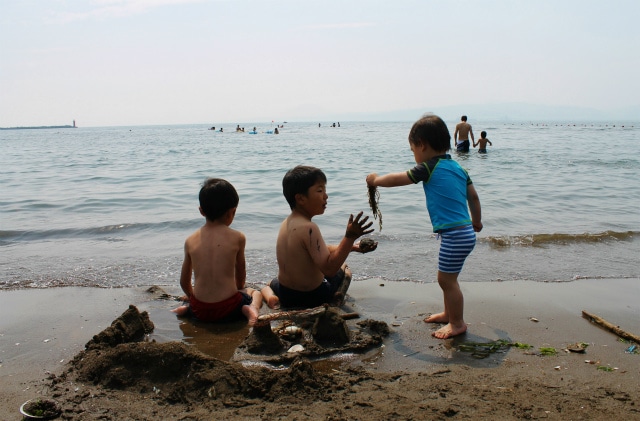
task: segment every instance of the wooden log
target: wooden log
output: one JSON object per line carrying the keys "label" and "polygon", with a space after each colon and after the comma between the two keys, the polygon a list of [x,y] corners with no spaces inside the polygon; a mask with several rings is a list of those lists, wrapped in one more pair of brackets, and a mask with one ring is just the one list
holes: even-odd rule
{"label": "wooden log", "polygon": [[261,324],[276,320],[289,319],[306,319],[315,318],[325,313],[329,305],[326,304],[321,306],[309,309],[299,310],[283,311],[266,314],[259,316],[257,323]]}
{"label": "wooden log", "polygon": [[623,330],[602,318],[596,315],[594,315],[584,310],[582,312],[583,317],[584,317],[606,329],[614,333],[618,336],[624,339],[636,342],[636,343],[640,344],[640,336],[638,336]]}

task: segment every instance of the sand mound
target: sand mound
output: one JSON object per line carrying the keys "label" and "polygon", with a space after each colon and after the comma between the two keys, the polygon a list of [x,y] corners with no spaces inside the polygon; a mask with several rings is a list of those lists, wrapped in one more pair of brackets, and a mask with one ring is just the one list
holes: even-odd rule
{"label": "sand mound", "polygon": [[154,324],[150,320],[147,312],[140,313],[135,306],[131,305],[122,315],[112,322],[111,326],[94,336],[85,346],[86,350],[107,348],[120,344],[130,342],[135,342],[144,339],[145,335],[152,332],[154,328]]}
{"label": "sand mound", "polygon": [[[186,344],[180,342],[158,343],[144,340],[146,334],[154,328],[146,312],[140,313],[135,306],[130,306],[113,324],[86,344],[86,349],[78,354],[70,363],[67,372],[54,383],[72,380],[76,382],[87,382],[105,389],[153,395],[156,400],[163,400],[169,403],[191,403],[221,399],[257,399],[271,401],[294,394],[299,398],[318,399],[318,394],[331,393],[332,389],[343,386],[338,385],[326,375],[316,372],[311,364],[300,356],[288,356],[288,360],[292,361],[290,369],[278,372],[262,367],[244,367],[240,364],[221,361],[206,355]],[[336,317],[328,317],[335,321]]]}
{"label": "sand mound", "polygon": [[[625,419],[634,419],[638,416],[637,395],[621,390],[616,379],[607,382],[603,375],[583,381],[569,377],[552,377],[539,370],[524,370],[520,362],[505,362],[498,371],[450,365],[415,373],[378,373],[360,368],[347,367],[328,373],[317,371],[308,359],[295,355],[288,369],[274,370],[259,366],[245,367],[238,363],[221,361],[206,355],[183,342],[159,343],[146,341],[145,334],[152,325],[147,316],[132,306],[110,326],[87,343],[86,349],[75,357],[60,376],[50,375],[46,395],[60,404],[61,419],[72,420],[152,420],[271,419],[326,420],[365,419],[373,421],[395,419],[530,419],[539,418],[562,419],[567,417],[594,420],[616,414]],[[380,339],[388,333],[387,325],[374,321],[359,322],[369,337]],[[349,328],[350,343],[360,334]]]}

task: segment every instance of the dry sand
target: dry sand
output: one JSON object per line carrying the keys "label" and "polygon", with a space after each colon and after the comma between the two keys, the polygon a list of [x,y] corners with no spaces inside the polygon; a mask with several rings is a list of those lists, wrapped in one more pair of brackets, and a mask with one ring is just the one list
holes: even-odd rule
{"label": "dry sand", "polygon": [[[304,359],[296,360],[290,367],[268,368],[255,364],[228,362],[250,331],[246,324],[210,325],[177,319],[169,310],[177,304],[141,289],[65,288],[0,292],[0,375],[3,398],[0,404],[0,420],[20,420],[19,406],[27,400],[40,397],[57,399],[64,409],[61,419],[87,420],[158,419],[310,419],[344,420],[433,419],[604,419],[614,417],[627,420],[640,419],[640,355],[624,352],[633,344],[621,341],[617,336],[580,316],[585,309],[636,335],[640,334],[640,279],[581,280],[569,283],[503,282],[461,284],[466,298],[465,316],[470,332],[452,340],[437,340],[429,334],[437,327],[421,321],[430,312],[441,311],[442,295],[437,284],[391,283],[373,279],[353,282],[343,311],[360,313],[361,318],[386,322],[392,331],[381,346],[361,354],[343,354],[311,363]],[[155,327],[148,340],[85,352],[85,345],[132,305],[148,315]],[[465,344],[501,340],[532,345],[532,349],[505,348],[479,360],[463,350]],[[584,354],[562,350],[576,341],[589,344]],[[540,356],[542,347],[556,348],[558,355]]]}

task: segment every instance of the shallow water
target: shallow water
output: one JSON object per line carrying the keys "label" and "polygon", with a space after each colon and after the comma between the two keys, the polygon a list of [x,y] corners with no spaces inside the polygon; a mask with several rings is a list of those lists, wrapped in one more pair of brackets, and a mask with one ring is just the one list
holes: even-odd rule
{"label": "shallow water", "polygon": [[[240,203],[233,227],[247,234],[248,283],[262,285],[276,275],[275,238],[280,222],[290,211],[280,189],[284,172],[297,164],[318,165],[328,176],[329,207],[324,215],[315,218],[328,242],[339,242],[349,215],[361,210],[370,215],[365,178],[369,172],[405,171],[414,165],[407,139],[410,122],[341,122],[341,128],[314,123],[287,123],[279,135],[265,134],[272,126],[247,123],[246,128],[258,125],[258,134],[228,132],[212,132],[203,125],[122,127],[0,131],[0,253],[0,289],[70,285],[109,287],[141,285],[177,285],[184,239],[204,222],[198,211],[197,195],[202,181],[209,176],[227,178],[239,191]],[[535,281],[568,281],[589,278],[638,277],[640,184],[636,182],[640,171],[640,123],[601,122],[586,123],[472,122],[476,136],[484,129],[493,143],[486,153],[452,154],[470,172],[482,203],[484,229],[479,235],[479,243],[466,264],[460,279],[466,282],[523,279]],[[374,253],[349,257],[355,280],[377,277],[393,281],[434,282],[438,244],[432,232],[420,185],[380,190],[380,208],[384,219],[383,229],[372,234],[380,246]]]}

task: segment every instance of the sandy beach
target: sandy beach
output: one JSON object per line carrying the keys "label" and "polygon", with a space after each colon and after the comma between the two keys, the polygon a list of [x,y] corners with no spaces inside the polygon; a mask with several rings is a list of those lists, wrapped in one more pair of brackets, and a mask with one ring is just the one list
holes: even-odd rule
{"label": "sandy beach", "polygon": [[[53,398],[63,406],[62,419],[161,419],[346,419],[602,419],[614,417],[627,420],[640,419],[640,354],[626,352],[632,344],[581,316],[584,309],[633,334],[640,335],[639,279],[594,279],[564,283],[516,282],[462,283],[465,300],[465,318],[470,327],[467,334],[448,340],[437,340],[429,334],[438,327],[421,322],[428,313],[441,310],[442,295],[438,285],[371,279],[352,283],[343,312],[358,312],[359,320],[370,319],[386,322],[391,331],[381,346],[361,354],[342,354],[315,363],[297,359],[291,367],[273,368],[229,361],[250,330],[244,323],[227,326],[203,325],[179,319],[169,311],[177,303],[141,289],[60,288],[0,291],[1,384],[4,399],[0,403],[0,420],[20,420],[19,405],[32,398]],[[131,305],[146,313],[155,326],[146,343],[128,344],[130,353],[110,361],[103,350],[100,364],[112,364],[115,371],[102,368],[104,376],[86,381],[86,367],[98,354],[84,354],[85,344],[119,317]],[[137,373],[134,384],[114,383],[113,379],[126,378],[132,368],[115,361],[133,357],[138,353],[148,353],[154,366],[176,362],[159,376],[152,367]],[[466,351],[465,344],[498,341],[531,345],[530,349],[506,347],[479,359]],[[575,343],[588,344],[584,353],[569,352],[564,349]],[[541,348],[555,348],[557,355],[541,355]],[[219,383],[222,378],[230,378],[223,389]],[[177,288],[166,293],[180,294]],[[211,382],[217,381],[213,395]]]}

